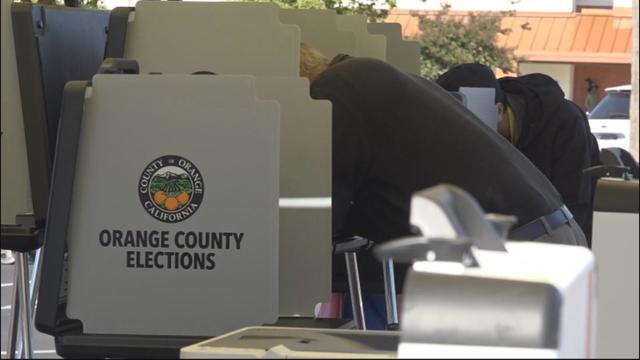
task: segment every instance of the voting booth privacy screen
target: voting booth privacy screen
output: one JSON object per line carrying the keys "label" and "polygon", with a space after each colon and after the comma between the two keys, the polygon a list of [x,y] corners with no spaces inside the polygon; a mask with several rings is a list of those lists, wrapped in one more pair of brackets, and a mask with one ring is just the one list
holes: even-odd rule
{"label": "voting booth privacy screen", "polygon": [[2,28],[0,34],[2,43],[1,52],[1,75],[2,83],[1,110],[2,114],[1,119],[2,123],[1,153],[2,180],[0,183],[2,194],[1,210],[2,224],[13,224],[16,213],[24,213],[32,211],[31,194],[29,187],[29,181],[28,166],[20,97],[18,77],[11,18],[11,0],[2,0],[1,24]]}
{"label": "voting booth privacy screen", "polygon": [[[300,28],[296,25],[282,23],[279,18],[279,9],[275,4],[253,3],[140,2],[126,11],[113,11],[111,22],[111,29],[106,52],[106,57],[122,57],[134,59],[140,63],[140,72],[181,73],[208,71],[218,74],[248,74],[256,76],[256,90],[261,98],[277,100],[281,106],[280,213],[280,314],[312,316],[315,304],[327,299],[330,294],[331,236],[331,109],[329,101],[319,101],[310,99],[308,79],[299,78],[299,58]],[[228,31],[237,27],[240,20],[244,25],[243,31]]]}
{"label": "voting booth privacy screen", "polygon": [[51,166],[56,140],[62,90],[66,82],[72,80],[88,80],[97,70],[103,59],[109,12],[59,6],[48,6],[2,0],[2,166],[2,224],[14,224],[16,214],[32,213],[37,223],[42,225],[46,216]]}
{"label": "voting booth privacy screen", "polygon": [[384,35],[386,39],[386,61],[403,71],[415,74],[420,74],[420,69],[421,65],[420,58],[420,43],[416,41],[407,41],[403,40],[402,31],[402,26],[398,23],[367,23],[367,29],[370,34],[375,34]]}
{"label": "voting booth privacy screen", "polygon": [[[77,155],[67,234],[69,261],[67,305],[67,316],[83,321],[83,331],[97,334],[202,335],[227,331],[244,325],[276,321],[278,305],[278,207],[279,105],[273,101],[257,100],[253,78],[238,76],[155,75],[96,75],[86,90],[81,128],[77,141]],[[52,210],[64,212],[64,204],[52,204]],[[74,161],[58,156],[58,161]]]}
{"label": "voting booth privacy screen", "polygon": [[337,15],[337,24],[338,30],[353,32],[356,38],[356,45],[354,51],[350,54],[354,56],[374,58],[385,61],[386,57],[386,40],[385,36],[381,35],[372,34],[368,32],[366,15]]}
{"label": "voting booth privacy screen", "polygon": [[[278,16],[278,6],[274,4],[259,3],[225,2],[212,3],[202,2],[168,2],[142,1],[136,4],[135,12],[131,12],[128,16],[125,50],[121,57],[135,59],[140,63],[140,72],[190,73],[203,70],[208,70],[220,74],[245,74],[275,76],[297,76],[299,64],[298,50],[300,39],[298,27],[280,23]],[[244,31],[230,31],[238,26],[240,20]]]}
{"label": "voting booth privacy screen", "polygon": [[283,23],[296,25],[300,27],[301,35],[301,41],[308,45],[318,50],[329,59],[334,57],[339,54],[349,54],[356,50],[356,33],[348,31],[342,31],[338,29],[336,12],[332,10],[302,9],[280,9],[280,19]]}

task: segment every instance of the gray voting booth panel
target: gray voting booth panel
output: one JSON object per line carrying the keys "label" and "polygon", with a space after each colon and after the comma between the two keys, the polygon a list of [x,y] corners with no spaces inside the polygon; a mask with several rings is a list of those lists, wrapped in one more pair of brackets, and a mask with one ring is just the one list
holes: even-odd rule
{"label": "gray voting booth panel", "polygon": [[[258,95],[264,99],[273,99],[280,102],[282,111],[281,140],[281,195],[286,204],[293,198],[295,205],[282,210],[281,218],[280,281],[281,315],[313,315],[314,304],[328,299],[330,292],[331,241],[330,204],[325,201],[331,196],[331,112],[329,102],[310,100],[308,81],[298,77],[300,29],[295,25],[283,25],[278,18],[278,7],[272,4],[152,2],[139,2],[131,16],[127,28],[123,57],[138,59],[141,72],[154,71],[169,73],[209,70],[218,73],[236,73],[256,75]],[[247,28],[241,32],[229,32],[239,24],[246,24]],[[317,214],[320,220],[315,222],[309,221],[310,214]],[[312,199],[309,205],[296,200]],[[323,205],[317,207],[319,197]],[[172,52],[167,58],[163,55]]]}
{"label": "gray voting booth panel", "polygon": [[356,47],[354,51],[351,55],[361,57],[368,57],[382,60],[386,60],[386,37],[382,35],[373,35],[368,32],[366,15],[337,15],[337,22],[338,30],[343,31],[349,31],[354,32],[356,39]]}
{"label": "gray voting booth panel", "polygon": [[330,59],[339,54],[354,54],[356,47],[356,36],[354,32],[348,31],[340,31],[337,27],[337,16],[336,12],[332,10],[298,9],[280,9],[280,18],[283,23],[299,25],[301,32],[301,41],[312,47],[317,49],[324,55]]}
{"label": "gray voting booth panel", "polygon": [[404,71],[416,74],[420,74],[420,44],[415,41],[405,41],[402,36],[402,29],[400,23],[367,23],[367,29],[370,34],[384,35],[386,38],[386,61]]}
{"label": "gray voting booth panel", "polygon": [[33,212],[38,227],[43,225],[47,207],[52,156],[54,151],[62,91],[65,83],[70,80],[87,80],[94,74],[102,60],[106,38],[105,28],[109,17],[109,12],[58,6],[45,6],[26,3],[13,3],[9,0],[2,0],[2,200],[2,224],[13,223],[13,217],[18,213]]}
{"label": "gray voting booth panel", "polygon": [[[133,75],[97,75],[86,93],[69,218],[67,241],[69,257],[67,315],[82,321],[85,334],[178,335],[191,336],[219,334],[242,326],[275,322],[278,312],[278,215],[279,105],[274,101],[256,100],[253,78],[246,76]],[[146,233],[147,245],[137,240]]]}
{"label": "gray voting booth panel", "polygon": [[639,220],[638,207],[639,185],[638,180],[624,181],[620,179],[604,178],[598,181],[594,204],[592,247],[598,266],[598,306],[596,355],[601,358],[632,357],[638,358],[639,353],[639,279]]}
{"label": "gray voting booth panel", "polygon": [[329,298],[332,283],[328,275],[331,271],[331,140],[331,104],[327,101],[312,100],[309,95],[309,79],[297,77],[256,77],[257,94],[260,98],[277,100],[281,105],[280,192],[280,248],[279,263],[280,289],[280,315],[295,315],[312,316],[315,304]]}
{"label": "gray voting booth panel", "polygon": [[10,18],[11,0],[2,0],[1,13],[1,78],[1,128],[2,134],[1,143],[1,213],[2,224],[15,224],[15,214],[32,212],[31,195],[29,184],[29,178],[24,128],[23,122],[16,61],[11,16]]}
{"label": "gray voting booth panel", "polygon": [[[317,201],[318,206],[308,205],[298,205],[294,203],[290,205],[281,204],[280,211],[280,237],[281,247],[280,258],[279,291],[280,315],[285,316],[297,315],[310,317],[314,316],[314,305],[330,298],[331,290],[331,215],[330,205],[319,199],[309,199],[310,202]],[[316,241],[320,245],[310,245],[309,241]]]}
{"label": "gray voting booth panel", "polygon": [[206,70],[222,74],[244,74],[274,76],[298,76],[299,62],[298,44],[300,40],[299,29],[294,25],[287,25],[280,23],[277,5],[264,3],[218,2],[178,2],[140,1],[131,15],[127,30],[124,57],[138,60],[140,67],[140,72],[189,73],[202,70]]}

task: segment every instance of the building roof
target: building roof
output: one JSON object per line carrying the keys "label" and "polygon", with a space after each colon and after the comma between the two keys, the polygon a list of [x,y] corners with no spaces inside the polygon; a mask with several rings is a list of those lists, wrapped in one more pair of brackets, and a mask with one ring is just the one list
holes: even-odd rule
{"label": "building roof", "polygon": [[[517,56],[524,57],[526,61],[539,62],[600,63],[631,64],[632,30],[631,11],[626,9],[585,9],[578,13],[528,13],[522,12],[502,19],[502,27],[512,29],[508,35],[499,35],[496,40],[499,45],[513,48]],[[385,21],[401,23],[405,38],[415,38],[419,32],[418,19],[414,14],[426,14],[424,12],[394,9]],[[450,16],[464,19],[469,16],[465,13],[450,12]]]}

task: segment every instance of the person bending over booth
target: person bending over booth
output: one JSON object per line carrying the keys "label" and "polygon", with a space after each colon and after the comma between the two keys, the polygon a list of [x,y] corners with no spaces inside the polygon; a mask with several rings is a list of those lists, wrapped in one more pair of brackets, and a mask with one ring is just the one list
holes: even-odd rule
{"label": "person bending over booth", "polygon": [[[497,80],[492,70],[482,64],[469,63],[456,66],[438,78],[437,83],[447,90],[456,92],[461,87],[487,87],[495,89],[495,100],[498,113],[498,131],[523,153],[552,183],[561,195],[564,202],[585,234],[589,247],[590,243],[593,212],[593,198],[595,190],[595,180],[582,173],[585,169],[599,164],[599,150],[596,139],[591,133],[586,115],[576,104],[564,98],[564,94],[556,81],[544,74],[531,74],[519,77],[507,77]],[[514,236],[528,238],[541,229],[525,228],[513,233]]]}
{"label": "person bending over booth", "polygon": [[[311,98],[331,100],[332,104],[333,160],[332,189],[333,235],[338,236],[360,235],[378,243],[413,234],[409,225],[411,193],[442,183],[449,183],[463,188],[476,198],[485,211],[518,216],[516,227],[534,223],[546,230],[544,235],[522,239],[574,245],[586,245],[584,234],[571,218],[555,188],[542,173],[506,140],[481,122],[446,91],[435,83],[401,71],[391,65],[379,60],[338,55],[330,61],[318,51],[303,44],[301,48],[300,74],[311,79]],[[362,287],[365,293],[382,293],[384,284],[381,266],[369,251],[358,257]],[[348,282],[343,258],[336,258],[333,264],[333,292],[347,292]],[[399,268],[396,273],[397,289],[402,289],[405,271]],[[565,216],[561,219],[548,216],[559,212]],[[368,327],[372,323],[367,316]]]}

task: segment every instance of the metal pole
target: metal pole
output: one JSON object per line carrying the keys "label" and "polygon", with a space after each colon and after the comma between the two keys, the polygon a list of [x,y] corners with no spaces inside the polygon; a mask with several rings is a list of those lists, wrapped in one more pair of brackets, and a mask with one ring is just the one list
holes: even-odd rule
{"label": "metal pole", "polygon": [[12,306],[10,318],[8,343],[9,343],[7,355],[7,358],[19,358],[16,354],[17,345],[19,337],[19,330],[18,323],[19,325],[20,308],[19,304],[20,304],[18,296],[19,292],[19,288],[21,285],[20,271],[18,271],[17,265],[14,265],[15,276],[14,277],[14,283],[12,295]]}
{"label": "metal pole", "polygon": [[28,279],[29,273],[27,256],[25,253],[19,252],[16,261],[17,270],[20,272],[21,282],[19,293],[20,305],[21,311],[20,322],[22,334],[22,340],[24,352],[23,353],[23,358],[33,358],[33,354],[31,344],[31,310],[28,297]]}
{"label": "metal pole", "polygon": [[344,253],[346,263],[350,294],[351,299],[353,316],[357,329],[366,330],[366,326],[363,305],[357,261],[357,255],[353,252]]}
{"label": "metal pole", "polygon": [[40,271],[42,264],[43,259],[42,252],[42,247],[36,250],[35,260],[34,258],[34,264],[30,278],[29,289],[29,298],[32,312],[32,316],[35,314],[35,310],[38,293],[41,275]]}
{"label": "metal pole", "polygon": [[393,260],[389,258],[385,258],[383,262],[383,270],[385,289],[385,297],[387,320],[387,327],[393,327],[399,324],[398,316],[398,312],[396,298],[396,292],[394,270],[394,265]]}
{"label": "metal pole", "polygon": [[[34,265],[30,275],[29,290],[29,301],[31,309],[31,316],[30,321],[34,322],[33,321],[33,317],[35,316],[35,311],[40,280],[40,271],[43,257],[42,256],[42,248],[37,249],[34,261]],[[18,341],[17,348],[17,353],[16,357],[21,358],[22,356],[22,343]]]}

